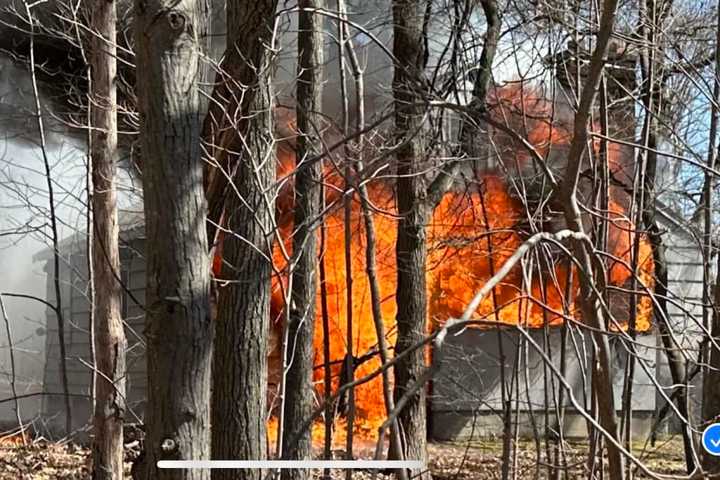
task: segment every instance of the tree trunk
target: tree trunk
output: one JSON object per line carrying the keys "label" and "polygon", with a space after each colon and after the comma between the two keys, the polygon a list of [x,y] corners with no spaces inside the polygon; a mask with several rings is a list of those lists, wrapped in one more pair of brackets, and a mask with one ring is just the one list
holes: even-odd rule
{"label": "tree trunk", "polygon": [[[602,279],[597,279],[594,273],[595,268],[591,248],[582,240],[573,240],[573,253],[581,268],[579,302],[584,322],[594,329],[593,336],[596,347],[596,358],[593,364],[592,385],[597,398],[600,423],[609,436],[607,443],[609,474],[610,480],[624,480],[624,460],[618,445],[619,440],[614,399],[610,354],[608,340],[604,332],[607,328],[604,310],[600,303],[596,290],[603,292]],[[559,194],[568,228],[574,232],[585,233],[577,197],[577,187],[583,155],[587,147],[588,131],[588,122],[604,66],[604,59],[609,39],[613,29],[617,0],[604,0],[602,7],[602,11],[595,49],[592,55],[587,78],[582,90],[580,102],[575,117],[572,140],[568,154],[568,167]]]}
{"label": "tree trunk", "polygon": [[[213,365],[212,419],[212,454],[215,459],[239,459],[262,460],[267,458],[267,409],[268,357],[274,216],[275,150],[273,136],[269,57],[265,46],[271,39],[275,4],[272,0],[253,2],[229,2],[227,6],[228,44],[225,60],[218,78],[223,82],[217,88],[229,91],[224,108],[230,118],[247,119],[244,123],[229,126],[235,137],[228,137],[237,154],[228,154],[227,160],[236,167],[231,179],[234,187],[228,191],[225,204],[225,214],[228,229],[223,246],[222,280],[228,283],[220,285]],[[263,479],[262,470],[213,470],[212,479]],[[249,95],[250,103],[236,101],[244,95]],[[241,85],[247,87],[247,92],[240,91]]]}
{"label": "tree trunk", "polygon": [[[703,395],[702,414],[704,422],[703,428],[708,425],[720,421],[720,351],[711,343],[708,344],[708,365],[703,377]],[[716,283],[714,287],[714,306],[711,319],[710,334],[714,342],[720,342],[720,291],[720,283]],[[702,467],[706,474],[716,474],[720,473],[720,460],[712,455],[705,453],[702,458]],[[717,261],[718,272],[720,272],[720,254]],[[720,281],[720,273],[718,273],[716,278]]]}
{"label": "tree trunk", "polygon": [[[712,211],[715,180],[710,173],[706,171],[703,189],[703,210],[704,226],[703,245],[704,269],[703,314],[704,325],[708,327],[713,341],[718,343],[720,336],[720,283],[720,269],[716,273],[716,281],[713,293],[710,283],[711,267],[710,263],[713,249],[712,240]],[[705,353],[708,366],[703,369],[703,392],[702,417],[705,424],[718,422],[720,418],[720,352],[714,342],[708,342]],[[708,146],[708,167],[712,169],[716,167],[718,154],[717,137],[718,125],[720,121],[720,110],[717,106],[717,102],[720,97],[720,43],[720,24],[717,23],[715,45],[715,71]],[[713,456],[706,453],[702,459],[703,469],[708,473],[715,474],[720,473],[720,457]],[[720,2],[717,4],[717,18],[720,19]],[[714,300],[714,305],[710,308],[711,300]],[[718,267],[720,267],[720,254],[718,260]]]}
{"label": "tree trunk", "polygon": [[[266,431],[268,366],[267,353],[270,313],[272,262],[272,229],[274,214],[272,201],[267,196],[275,180],[275,162],[266,160],[267,154],[272,155],[271,120],[268,94],[258,93],[255,97],[258,110],[245,138],[249,149],[240,161],[233,182],[238,191],[228,195],[226,204],[227,228],[231,233],[226,236],[223,246],[223,267],[220,280],[229,282],[219,288],[218,314],[216,324],[216,341],[213,359],[212,424],[212,451],[214,459],[241,459],[262,460],[267,458],[267,435]],[[212,479],[261,479],[261,470],[213,470]]]}
{"label": "tree trunk", "polygon": [[[668,288],[668,272],[663,233],[656,219],[657,205],[656,181],[658,162],[657,150],[658,146],[658,126],[656,116],[660,115],[660,107],[666,86],[663,77],[655,79],[655,70],[662,72],[663,55],[652,51],[659,48],[656,30],[662,32],[665,16],[659,14],[654,0],[645,0],[645,12],[651,12],[650,18],[657,20],[652,23],[641,25],[641,30],[650,40],[641,55],[641,71],[643,78],[642,100],[645,112],[647,151],[640,153],[647,157],[642,193],[642,221],[652,249],[655,281],[656,318],[673,386],[671,397],[676,397],[676,406],[679,413],[688,420],[688,390],[685,385],[685,363],[673,335],[674,328],[667,308]],[[682,424],[682,435],[687,473],[691,474],[695,468],[692,433],[690,424]],[[661,9],[665,14],[669,13],[670,9]],[[652,66],[654,75],[648,75]],[[660,63],[659,67],[651,65],[656,62]]]}
{"label": "tree trunk", "polygon": [[[208,238],[212,242],[216,239],[217,233],[216,225],[221,221],[228,189],[228,179],[232,175],[239,157],[229,153],[243,151],[242,134],[249,126],[253,117],[248,114],[253,108],[254,95],[259,91],[256,87],[260,73],[254,67],[266,64],[267,49],[272,37],[277,0],[256,0],[251,2],[227,2],[227,47],[221,69],[217,72],[215,87],[203,125],[202,137],[210,154],[210,159],[204,180],[208,205]],[[232,112],[241,112],[240,117],[233,117]]]}
{"label": "tree trunk", "polygon": [[[288,333],[289,345],[286,361],[288,368],[286,379],[284,409],[284,427],[282,443],[283,457],[291,459],[310,459],[312,455],[312,438],[310,429],[301,430],[312,413],[314,396],[313,379],[314,350],[313,346],[318,262],[316,229],[321,208],[321,162],[305,163],[306,159],[319,152],[319,135],[322,91],[321,67],[323,60],[322,17],[305,10],[300,10],[298,14],[298,68],[296,116],[298,132],[296,156],[295,206],[293,248],[294,266],[292,288],[292,300]],[[311,479],[311,470],[282,470],[282,479]],[[302,9],[323,8],[323,0],[300,0],[298,6]]]}
{"label": "tree trunk", "polygon": [[209,470],[158,469],[157,460],[205,460],[210,458],[210,372],[213,329],[210,316],[208,246],[205,226],[206,204],[204,195],[200,146],[199,99],[201,43],[208,13],[203,0],[135,0],[135,24],[137,87],[141,121],[140,137],[143,156],[143,183],[146,231],[147,279],[146,325],[148,374],[148,401],[145,418],[147,431],[145,445],[146,479],[209,479]]}
{"label": "tree trunk", "polygon": [[121,301],[119,239],[116,186],[117,130],[116,74],[117,70],[115,39],[117,19],[115,1],[94,2],[92,12],[91,67],[91,156],[93,189],[92,202],[94,229],[92,255],[93,291],[101,293],[94,298],[94,343],[96,355],[96,367],[98,372],[95,389],[95,407],[93,421],[93,479],[122,479],[124,469],[123,430],[125,387],[125,356],[126,344],[121,314]]}
{"label": "tree trunk", "polygon": [[[396,247],[397,269],[397,337],[395,351],[396,356],[425,338],[427,313],[426,262],[427,257],[426,236],[426,225],[431,213],[421,172],[423,160],[426,156],[421,132],[424,112],[423,106],[408,106],[421,102],[425,95],[419,90],[425,82],[424,75],[427,54],[425,46],[425,24],[426,4],[421,0],[393,0],[394,40],[393,53],[396,58],[393,83],[396,132],[400,146],[397,150],[397,206],[400,215]],[[404,458],[408,460],[426,460],[426,389],[421,387],[413,396],[399,415]],[[422,374],[425,367],[425,349],[420,348],[397,363],[395,367],[394,395],[396,403]]]}
{"label": "tree trunk", "polygon": [[28,64],[31,76],[31,80],[37,131],[40,141],[40,150],[42,157],[44,174],[47,191],[52,249],[53,253],[53,282],[55,299],[52,307],[56,316],[60,361],[60,380],[62,384],[65,410],[65,435],[72,435],[72,413],[68,379],[65,322],[61,291],[60,262],[61,258],[57,208],[54,192],[55,188],[52,173],[52,168],[48,153],[43,110],[41,103],[35,55],[35,40],[36,30],[34,14],[32,10],[33,6],[28,2],[24,2],[25,12],[29,29],[29,45]]}

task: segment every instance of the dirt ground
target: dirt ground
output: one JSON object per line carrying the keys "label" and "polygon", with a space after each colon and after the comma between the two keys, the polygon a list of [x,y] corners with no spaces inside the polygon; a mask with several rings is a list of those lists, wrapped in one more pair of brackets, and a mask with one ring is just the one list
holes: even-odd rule
{"label": "dirt ground", "polygon": [[[0,480],[44,480],[49,479],[85,480],[90,478],[89,449],[72,444],[56,443],[38,440],[24,446],[19,442],[0,443]],[[489,480],[501,478],[501,456],[502,446],[499,441],[475,441],[471,443],[434,443],[429,445],[429,468],[435,480]],[[682,446],[677,439],[660,440],[654,448],[640,444],[634,445],[633,453],[644,461],[646,465],[656,473],[684,475],[684,464],[682,454]],[[517,456],[513,463],[517,466],[517,479],[548,479],[548,470],[544,449],[538,462],[535,442],[522,442],[517,445]],[[587,459],[585,453],[588,445],[580,443],[569,443],[564,461],[567,466],[567,479],[585,479]],[[130,463],[138,451],[137,445],[130,445],[127,452],[127,478],[130,478]],[[370,473],[359,471],[352,476],[357,480],[371,479]],[[333,478],[344,478],[343,472],[333,472]],[[636,478],[644,478],[641,473]]]}

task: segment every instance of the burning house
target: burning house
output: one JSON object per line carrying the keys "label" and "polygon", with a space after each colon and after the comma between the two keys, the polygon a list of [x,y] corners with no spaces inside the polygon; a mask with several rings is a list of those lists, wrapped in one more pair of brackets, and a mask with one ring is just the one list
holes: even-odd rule
{"label": "burning house", "polygon": [[[515,268],[475,312],[489,324],[482,328],[469,328],[449,337],[440,370],[429,387],[429,434],[440,440],[499,434],[511,428],[520,435],[586,436],[587,426],[577,409],[591,407],[590,371],[593,341],[576,312],[577,273],[557,249],[547,248],[527,269]],[[488,157],[467,162],[453,188],[439,203],[428,229],[428,263],[429,331],[460,315],[474,294],[534,230],[555,231],[563,227],[530,152],[502,133],[488,128]],[[629,213],[630,201],[618,184],[607,195],[606,265],[609,282],[607,302],[618,333],[633,325],[634,344],[615,336],[612,343],[616,405],[621,406],[623,393],[632,385],[632,431],[641,438],[654,430],[673,430],[672,414],[659,426],[658,417],[672,386],[655,319],[652,298],[642,288],[653,289],[652,256],[647,239],[637,234]],[[316,364],[332,363],[334,390],[341,383],[348,312],[352,314],[355,343],[350,352],[357,365],[356,377],[368,374],[379,367],[365,264],[365,232],[357,200],[351,214],[352,306],[347,308],[343,211],[332,209],[325,219],[326,242],[323,254],[327,274],[325,285],[330,323],[330,359],[322,358],[323,329],[316,328]],[[81,430],[91,415],[92,363],[86,236],[80,233],[68,238],[60,248],[63,316],[66,322],[65,343],[73,427]],[[140,212],[125,211],[121,218],[122,308],[127,340],[127,422],[142,421],[147,389],[144,334],[145,272],[143,224]],[[677,341],[696,350],[702,293],[702,255],[692,230],[670,211],[660,211],[658,220],[664,228],[672,299],[667,308]],[[524,89],[520,82],[495,91],[493,101],[499,111],[511,112],[508,129],[522,133],[553,172],[561,172],[570,129],[548,121],[550,111],[571,112],[569,101],[547,100],[543,94]],[[391,182],[379,176],[367,184],[377,213],[377,270],[383,300],[381,308],[390,345],[394,343],[396,210]],[[48,310],[42,415],[58,428],[65,423],[56,312]],[[385,416],[379,378],[356,388],[357,418],[355,429],[371,439]],[[270,390],[277,386],[280,369],[279,341],[284,309],[284,276],[273,277],[273,330],[270,360]],[[619,184],[632,177],[633,155],[612,143],[605,146],[610,173]],[[610,124],[615,138],[631,138],[636,124],[631,107],[615,101]],[[292,186],[283,180],[277,215],[282,239],[291,236]],[[290,177],[294,162],[291,145],[287,142],[279,146],[279,178]],[[51,251],[36,255],[36,262],[47,262],[47,301],[55,300]],[[555,81],[568,91],[572,89],[562,72],[576,71],[573,57],[558,62]],[[391,69],[368,68],[368,84],[382,85]],[[622,60],[610,63],[621,74],[620,85],[633,80]],[[287,261],[279,246],[272,259],[281,272]],[[296,69],[284,64],[279,77],[294,78]],[[592,191],[591,181],[584,177],[581,184],[585,195]],[[625,367],[632,356],[637,364],[628,377]],[[329,201],[337,200],[339,189],[330,188]],[[367,106],[383,105],[380,93]],[[519,111],[534,113],[517,122]],[[639,281],[634,283],[632,263],[636,264]],[[389,40],[380,27],[376,31],[383,42]],[[367,55],[371,64],[383,56]],[[331,81],[325,96],[334,95]],[[328,174],[327,184],[339,181]],[[591,214],[584,219],[592,226]]]}
{"label": "burning house", "polygon": [[[514,269],[479,307],[476,314],[491,325],[481,328],[468,328],[448,340],[441,368],[429,387],[430,436],[439,440],[498,435],[511,426],[520,435],[587,436],[587,424],[577,409],[591,406],[590,369],[593,341],[576,312],[577,273],[555,252],[550,252],[531,269]],[[527,238],[529,200],[520,201],[511,180],[524,177],[521,169],[507,177],[487,168],[446,194],[438,206],[428,230],[429,331],[440,326],[449,318],[458,318],[473,295]],[[640,438],[655,432],[673,431],[673,422],[659,422],[658,414],[671,390],[667,364],[657,331],[651,297],[641,287],[653,289],[652,256],[646,239],[638,238],[638,295],[627,294],[632,285],[631,257],[636,233],[619,195],[610,197],[608,240],[608,302],[616,333],[626,329],[632,317],[636,334],[632,344],[615,335],[612,341],[615,405],[622,405],[623,392],[632,385],[632,432]],[[62,251],[65,266],[60,275],[64,286],[68,374],[74,426],[81,429],[89,417],[92,355],[90,348],[89,309],[84,235],[80,234],[67,240]],[[124,286],[123,314],[128,337],[127,421],[142,419],[146,388],[143,328],[145,267],[142,215],[126,211],[122,219],[122,278]],[[666,231],[671,290],[677,294],[668,309],[678,340],[696,349],[697,328],[693,316],[698,316],[702,284],[702,257],[691,231],[668,211],[660,211],[660,220]],[[348,315],[344,249],[344,217],[341,209],[333,209],[325,219],[325,287],[330,324],[330,362],[333,372],[333,390],[341,383],[343,358],[349,353],[344,341]],[[359,203],[355,201],[351,217],[352,299],[353,335],[356,341],[352,348],[358,378],[380,367],[365,268],[365,236]],[[370,196],[379,213],[375,217],[377,232],[377,274],[384,299],[381,308],[390,345],[394,343],[395,238],[396,218],[391,184],[381,179],[369,183]],[[47,359],[44,382],[43,415],[61,424],[64,413],[55,314],[48,310]],[[362,438],[372,439],[385,416],[379,377],[356,388],[356,429]],[[278,148],[280,189],[277,215],[282,239],[291,237],[292,185],[283,181],[295,165],[290,144]],[[270,358],[270,390],[275,391],[281,370],[279,345],[283,319],[285,279],[282,274],[273,278],[273,330]],[[529,136],[540,151],[556,148],[561,158],[564,133],[538,129]],[[323,331],[316,328],[316,374],[321,378]],[[272,259],[281,273],[286,263],[279,245]],[[516,156],[506,163],[520,165],[528,159],[522,150],[512,150]],[[626,376],[626,365],[631,355],[636,364],[631,377]],[[548,230],[555,227],[551,213],[542,222]],[[340,411],[337,421],[340,444],[344,420]],[[53,299],[52,275],[48,276],[48,298]],[[615,174],[622,176],[622,162],[617,159]],[[541,144],[546,135],[558,143]],[[49,261],[48,253],[38,256],[37,261]],[[328,173],[327,184],[339,181]],[[338,198],[331,188],[329,203]]]}
{"label": "burning house", "polygon": [[[554,318],[544,322],[542,311],[512,300],[517,287],[509,283],[498,296],[512,299],[508,302],[496,297],[496,301],[511,306],[499,309],[498,320],[513,325],[519,316],[526,326],[527,338],[513,328],[469,329],[450,337],[440,373],[432,382],[429,403],[431,436],[441,440],[470,436],[498,435],[504,430],[503,403],[511,401],[522,436],[550,429],[557,433],[557,422],[561,422],[565,436],[582,435],[587,425],[575,410],[574,402],[589,407],[591,336],[579,326]],[[79,236],[66,241],[62,273],[68,373],[74,428],[82,428],[89,418],[92,356],[90,348],[89,311],[84,240]],[[128,341],[128,422],[142,419],[146,387],[143,329],[143,313],[145,270],[141,216],[127,213],[123,222],[122,277],[125,287],[123,310]],[[662,216],[669,233],[668,264],[673,291],[680,292],[669,310],[679,340],[692,347],[698,332],[690,315],[698,315],[702,284],[702,261],[694,239],[672,215]],[[643,437],[656,428],[673,429],[666,424],[656,426],[657,412],[664,406],[663,389],[668,396],[671,385],[666,360],[650,317],[637,322],[641,332],[637,337],[633,403],[634,433]],[[439,247],[431,256],[431,262],[445,258],[430,275],[431,307],[434,322],[455,315],[474,290],[468,273],[454,271],[474,268],[465,261],[446,260],[452,249]],[[327,260],[329,302],[332,319],[331,363],[339,365],[347,352],[343,343],[345,294],[342,249],[342,219],[331,217],[328,222],[329,240]],[[353,245],[354,265],[359,273],[352,290],[357,302],[353,304],[357,343],[353,354],[361,361],[356,375],[366,374],[378,367],[379,360],[371,354],[376,344],[362,262],[362,239]],[[63,409],[58,342],[54,313],[49,309],[44,382],[43,416],[62,426]],[[391,288],[394,280],[392,220],[378,220],[378,231],[387,236],[380,240],[378,270],[389,301],[382,303],[387,329],[391,334],[394,315]],[[367,436],[373,436],[385,413],[378,381],[359,387],[356,396],[359,424]],[[613,342],[616,404],[621,405],[627,346],[620,341]],[[279,356],[275,332],[274,369],[276,382]],[[48,276],[48,299],[53,297],[52,275]],[[51,264],[47,253],[39,255],[35,260]],[[273,306],[280,307],[282,300],[277,289]],[[316,346],[321,346],[322,334],[317,333]],[[495,312],[491,303],[480,308]],[[341,372],[335,370],[336,387]],[[567,382],[572,395],[561,386]],[[324,360],[317,354],[318,366]]]}

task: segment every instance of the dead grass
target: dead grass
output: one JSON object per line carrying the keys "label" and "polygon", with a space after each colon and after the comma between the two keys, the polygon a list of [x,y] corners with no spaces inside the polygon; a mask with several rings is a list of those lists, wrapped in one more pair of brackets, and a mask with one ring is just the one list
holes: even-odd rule
{"label": "dead grass", "polygon": [[[85,480],[90,478],[90,459],[88,449],[77,445],[37,441],[25,446],[18,444],[0,444],[0,480],[48,480],[52,479]],[[482,440],[469,443],[434,443],[429,446],[429,467],[435,480],[493,480],[501,478],[501,445],[500,441]],[[684,467],[681,442],[676,439],[667,439],[659,442],[653,449],[640,443],[633,446],[634,453],[644,461],[647,466],[657,473],[683,475]],[[544,449],[538,462],[535,443],[522,441],[518,444],[516,466],[518,479],[548,479],[548,470]],[[567,447],[564,461],[567,465],[568,479],[587,479],[586,469],[587,459],[585,453],[588,445],[580,442],[570,442]],[[353,476],[357,480],[371,479],[370,472],[358,472]],[[333,478],[345,478],[341,472],[333,472]],[[128,461],[132,458],[134,452],[128,451]],[[128,462],[126,478],[130,479]],[[385,474],[379,478],[388,478]],[[635,478],[644,478],[640,474]]]}
{"label": "dead grass", "polygon": [[53,479],[84,480],[90,478],[89,457],[87,449],[70,444],[62,444],[39,441],[26,446],[20,445],[0,445],[0,479],[5,480],[48,480]]}

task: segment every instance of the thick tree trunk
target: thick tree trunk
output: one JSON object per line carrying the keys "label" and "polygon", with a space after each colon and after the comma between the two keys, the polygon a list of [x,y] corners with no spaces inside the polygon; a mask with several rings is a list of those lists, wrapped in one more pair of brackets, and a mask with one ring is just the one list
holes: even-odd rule
{"label": "thick tree trunk", "polygon": [[[271,1],[229,2],[227,6],[228,46],[218,79],[222,81],[216,91],[224,89],[229,93],[224,107],[229,118],[240,119],[238,124],[228,126],[235,136],[226,138],[236,147],[237,154],[227,154],[227,160],[236,167],[231,179],[234,187],[228,190],[225,205],[225,214],[228,229],[223,246],[222,284],[219,288],[219,296],[213,365],[212,422],[212,454],[214,459],[240,459],[261,460],[267,458],[267,412],[268,352],[271,288],[274,209],[272,186],[275,182],[275,147],[273,141],[272,110],[267,45],[271,37],[275,2]],[[259,479],[263,477],[261,470],[213,470],[212,479]],[[249,104],[237,100],[249,96]],[[238,131],[244,132],[243,138],[239,139]],[[248,91],[241,91],[243,85]]]}
{"label": "thick tree trunk", "polygon": [[122,479],[124,470],[123,433],[125,386],[125,353],[126,345],[121,314],[121,300],[118,215],[116,187],[117,127],[116,77],[117,69],[115,40],[117,19],[115,1],[94,2],[92,13],[93,36],[91,40],[91,157],[93,189],[92,202],[94,229],[92,254],[93,290],[99,293],[94,299],[94,343],[96,355],[96,367],[98,372],[95,389],[95,408],[93,420],[93,479]]}
{"label": "thick tree trunk", "polygon": [[[292,288],[292,301],[288,331],[289,346],[286,361],[288,368],[285,385],[284,426],[282,445],[283,457],[291,459],[310,459],[312,455],[312,438],[310,429],[302,430],[312,412],[314,397],[313,378],[314,350],[313,346],[318,262],[316,229],[321,208],[321,162],[305,163],[308,158],[319,152],[319,135],[322,91],[321,67],[323,60],[322,17],[304,9],[298,12],[298,68],[296,116],[298,132],[296,158],[295,207],[293,244],[294,265]],[[282,479],[307,479],[312,477],[311,470],[282,470]],[[323,0],[300,0],[298,5],[301,9],[322,8]]]}
{"label": "thick tree trunk", "polygon": [[[397,151],[397,204],[400,217],[396,247],[397,269],[397,338],[395,352],[396,356],[421,341],[426,335],[427,305],[427,293],[425,272],[427,255],[426,238],[426,225],[431,212],[426,196],[425,183],[421,175],[423,160],[426,156],[423,143],[422,128],[424,108],[420,106],[409,106],[423,101],[421,88],[425,81],[423,72],[426,62],[425,34],[424,29],[426,6],[423,0],[394,0],[393,5],[394,39],[393,52],[396,58],[393,83],[396,132],[400,146]],[[426,460],[426,389],[421,387],[413,396],[399,415],[404,459],[409,460]],[[394,395],[396,403],[422,374],[425,367],[425,349],[418,349],[395,365]]]}
{"label": "thick tree trunk", "polygon": [[210,373],[213,330],[210,317],[208,245],[205,226],[206,206],[203,190],[202,163],[200,148],[199,97],[201,38],[205,34],[206,2],[199,0],[135,0],[135,24],[137,87],[141,121],[140,138],[144,161],[143,182],[146,232],[147,280],[146,328],[148,373],[148,402],[146,411],[145,474],[148,479],[208,479],[209,470],[158,469],[157,460],[184,459],[202,460],[210,458]]}
{"label": "thick tree trunk", "polygon": [[[226,211],[228,234],[223,243],[223,267],[220,280],[229,282],[220,287],[216,328],[216,341],[213,359],[212,429],[212,450],[214,459],[242,459],[261,460],[267,458],[267,435],[266,431],[268,366],[267,362],[271,296],[273,203],[268,197],[275,179],[275,162],[267,160],[267,156],[272,155],[271,116],[269,109],[269,96],[259,92],[255,97],[257,109],[252,126],[246,135],[248,150],[238,164],[237,175],[232,179],[237,191],[227,196]],[[212,479],[261,479],[261,470],[213,470]]]}
{"label": "thick tree trunk", "polygon": [[[242,134],[251,125],[254,97],[258,91],[258,76],[266,72],[260,72],[254,68],[265,64],[273,29],[277,0],[255,0],[253,1],[235,1],[227,2],[227,47],[221,69],[217,72],[213,94],[203,125],[202,137],[207,146],[211,162],[207,166],[204,180],[208,205],[208,237],[211,242],[215,241],[217,232],[215,225],[221,221],[228,190],[228,178],[232,176],[239,157],[229,153],[243,151]],[[232,113],[241,113],[236,118]]]}

